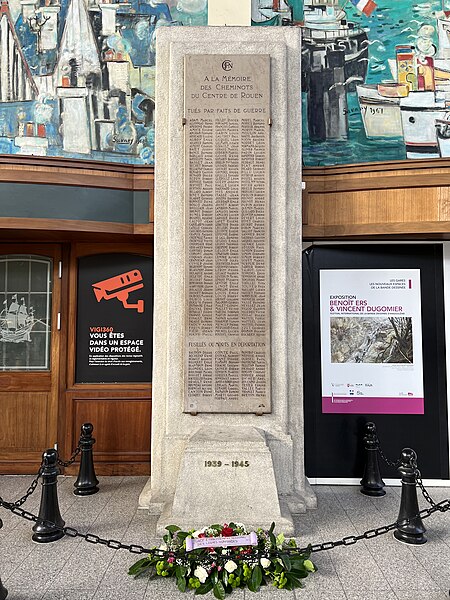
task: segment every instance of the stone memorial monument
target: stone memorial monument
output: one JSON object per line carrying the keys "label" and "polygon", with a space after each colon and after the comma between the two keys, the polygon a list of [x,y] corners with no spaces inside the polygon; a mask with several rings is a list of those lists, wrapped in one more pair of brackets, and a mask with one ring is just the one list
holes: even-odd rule
{"label": "stone memorial monument", "polygon": [[152,451],[152,475],[140,498],[140,506],[159,516],[158,534],[170,523],[190,530],[214,523],[243,522],[251,528],[268,527],[275,520],[278,530],[293,534],[292,515],[315,507],[315,497],[304,474],[301,327],[301,165],[300,28],[203,27],[160,28],[157,41],[156,109],[155,280]]}

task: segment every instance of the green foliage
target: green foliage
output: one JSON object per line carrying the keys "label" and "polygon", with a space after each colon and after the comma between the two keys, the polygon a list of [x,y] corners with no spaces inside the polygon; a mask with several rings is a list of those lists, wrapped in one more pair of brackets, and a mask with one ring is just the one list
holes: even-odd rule
{"label": "green foliage", "polygon": [[[198,531],[185,532],[175,525],[170,525],[166,527],[168,533],[163,536],[164,543],[158,548],[153,548],[148,557],[139,560],[130,567],[128,573],[136,578],[142,576],[175,578],[178,590],[182,592],[193,590],[195,595],[204,595],[211,592],[217,600],[224,600],[235,588],[246,588],[250,591],[257,592],[261,586],[271,585],[279,589],[293,590],[304,586],[303,580],[317,569],[310,559],[310,549],[300,552],[294,539],[286,539],[282,533],[275,535],[275,523],[267,530],[258,529],[256,533],[257,544],[253,546],[249,545],[225,547],[220,546],[220,537],[241,536],[249,533],[243,524],[230,523],[222,525],[215,524]],[[197,548],[187,553],[186,548],[186,538],[216,538],[211,541],[211,546]]]}

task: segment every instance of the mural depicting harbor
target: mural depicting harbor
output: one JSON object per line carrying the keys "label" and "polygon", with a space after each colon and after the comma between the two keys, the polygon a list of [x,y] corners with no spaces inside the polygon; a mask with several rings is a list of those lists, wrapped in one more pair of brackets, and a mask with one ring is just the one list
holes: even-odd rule
{"label": "mural depicting harbor", "polygon": [[[154,164],[154,124],[155,38],[159,27],[207,25],[207,0],[16,0],[0,0],[0,154],[55,156],[145,164]],[[405,159],[446,157],[450,155],[450,0],[434,0],[414,3],[406,0],[252,0],[252,26],[296,26],[302,28],[303,163],[312,166]]]}
{"label": "mural depicting harbor", "polygon": [[0,11],[0,153],[45,156],[57,156],[147,164],[153,164],[155,51],[155,33],[159,27],[204,24],[206,19],[206,0],[183,0],[162,2],[147,0],[1,0]]}
{"label": "mural depicting harbor", "polygon": [[[450,13],[443,2],[412,3],[404,1],[380,0],[366,12],[360,9],[364,2],[357,3],[341,1],[345,15],[343,19],[347,27],[364,32],[368,39],[361,41],[361,47],[367,46],[367,56],[360,55],[359,61],[367,59],[367,71],[362,77],[362,70],[354,76],[337,72],[328,90],[343,89],[340,107],[334,101],[332,115],[320,116],[321,99],[312,98],[308,88],[303,95],[303,159],[305,165],[322,165],[422,158],[450,157]],[[311,126],[311,118],[334,124],[334,128],[322,129],[321,136],[316,133],[318,125]],[[305,25],[308,20],[305,1]],[[322,52],[317,43],[315,52]],[[342,12],[337,20],[342,23]],[[326,51],[329,52],[329,44],[325,43]],[[324,106],[330,106],[327,98]]]}
{"label": "mural depicting harbor", "polygon": [[[264,14],[266,21],[281,11],[283,5],[288,8],[280,23],[301,26],[303,30],[303,164],[312,166],[405,159],[448,157],[450,153],[450,14],[444,1],[414,2],[403,0],[304,0],[302,14],[293,4],[296,0],[280,0],[272,3],[272,16],[263,0],[254,0],[254,13]],[[276,18],[272,24],[280,24]]]}

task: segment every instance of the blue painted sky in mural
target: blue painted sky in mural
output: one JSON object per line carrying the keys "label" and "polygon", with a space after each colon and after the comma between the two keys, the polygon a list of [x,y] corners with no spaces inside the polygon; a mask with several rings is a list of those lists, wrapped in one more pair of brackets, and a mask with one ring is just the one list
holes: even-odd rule
{"label": "blue painted sky in mural", "polygon": [[[0,95],[0,153],[31,154],[147,164],[154,163],[154,130],[155,32],[160,26],[205,25],[207,20],[206,0],[168,0],[167,4],[152,0],[21,0],[5,0],[0,13],[1,35],[7,35],[11,55],[1,58]],[[367,17],[348,2],[340,0],[351,27],[339,20],[339,44],[327,45],[321,73],[315,72],[318,19],[329,20],[325,27],[331,28],[336,6],[322,13],[305,0],[305,24],[303,30],[303,161],[305,165],[325,165],[450,155],[450,110],[447,120],[447,84],[436,85],[437,92],[413,87],[407,98],[380,98],[377,90],[383,82],[396,79],[388,60],[395,61],[397,45],[416,45],[419,29],[426,23],[436,28],[438,11],[442,9],[441,0],[420,3],[409,0],[376,0],[377,8]],[[272,8],[279,7],[278,24],[289,17],[288,3],[294,7],[294,20],[299,18],[298,0],[276,0]],[[450,68],[450,59],[443,60],[436,29],[424,35],[422,27],[421,42],[436,45],[441,66]],[[252,15],[257,15],[258,1],[264,6],[265,18],[272,15],[270,2],[255,0]],[[429,119],[406,112],[426,106]],[[346,63],[341,65],[342,57],[338,48],[345,48]],[[418,137],[416,129],[427,133]],[[332,75],[329,64],[337,68]]]}

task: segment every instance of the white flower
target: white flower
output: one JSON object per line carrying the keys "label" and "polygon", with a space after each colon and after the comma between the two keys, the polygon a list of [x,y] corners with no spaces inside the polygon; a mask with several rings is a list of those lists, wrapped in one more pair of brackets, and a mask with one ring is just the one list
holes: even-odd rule
{"label": "white flower", "polygon": [[159,546],[159,550],[166,551],[168,549],[166,544],[164,543],[163,543]]}
{"label": "white flower", "polygon": [[263,557],[263,558],[260,559],[260,562],[263,568],[267,568],[271,565],[271,561],[268,559]]}
{"label": "white flower", "polygon": [[238,566],[234,561],[230,560],[225,563],[224,568],[228,573],[232,573],[237,567]]}
{"label": "white flower", "polygon": [[198,578],[202,584],[203,583],[206,581],[206,580],[208,576],[208,572],[203,567],[199,566],[194,570],[194,576]]}

